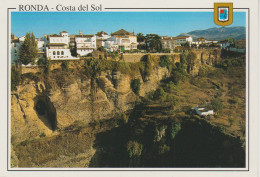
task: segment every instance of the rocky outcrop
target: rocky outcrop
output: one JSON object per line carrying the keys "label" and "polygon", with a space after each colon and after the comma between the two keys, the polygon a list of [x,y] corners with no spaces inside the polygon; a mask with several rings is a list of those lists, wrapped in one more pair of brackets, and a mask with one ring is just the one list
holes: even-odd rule
{"label": "rocky outcrop", "polygon": [[[35,138],[45,136],[52,136],[59,133],[59,131],[77,122],[82,122],[87,123],[104,119],[108,119],[112,117],[117,113],[121,113],[130,110],[134,107],[136,100],[136,96],[130,86],[131,81],[133,78],[118,71],[108,71],[102,73],[91,81],[91,79],[74,78],[59,87],[53,82],[46,83],[41,81],[37,82],[30,80],[28,80],[18,87],[16,92],[12,92],[11,99],[11,125],[12,145],[32,138]],[[147,81],[143,82],[141,75],[137,73],[136,78],[139,78],[141,82],[140,95],[144,96],[147,93],[157,88],[161,79],[169,75],[167,68],[154,67],[152,72]]]}
{"label": "rocky outcrop", "polygon": [[[141,83],[140,90],[140,96],[144,96],[148,93],[157,89],[162,79],[169,77],[170,74],[167,68],[152,64],[152,70],[150,74],[144,78],[139,71],[133,76],[120,73],[119,71],[109,71],[103,72],[92,80],[85,77],[76,76],[71,79],[69,74],[65,75],[61,85],[58,79],[46,82],[43,79],[38,81],[28,79],[19,86],[16,91],[11,93],[11,136],[13,144],[21,142],[31,138],[35,138],[45,136],[51,136],[58,134],[59,130],[63,129],[77,122],[82,122],[87,123],[103,119],[108,119],[112,117],[117,113],[121,113],[130,110],[134,107],[136,100],[136,95],[132,90],[130,84],[133,78],[139,79]],[[197,75],[201,65],[212,65],[220,62],[220,50],[194,50],[197,57],[190,71],[191,76]],[[179,62],[180,57],[174,56],[174,62]],[[155,57],[153,60],[159,59]]]}
{"label": "rocky outcrop", "polygon": [[217,49],[209,49],[205,50],[201,49],[196,49],[198,50],[192,50],[196,55],[196,59],[191,67],[190,71],[189,69],[189,75],[190,73],[193,77],[194,76],[198,75],[200,67],[203,65],[215,65],[220,63],[221,61],[221,50]]}

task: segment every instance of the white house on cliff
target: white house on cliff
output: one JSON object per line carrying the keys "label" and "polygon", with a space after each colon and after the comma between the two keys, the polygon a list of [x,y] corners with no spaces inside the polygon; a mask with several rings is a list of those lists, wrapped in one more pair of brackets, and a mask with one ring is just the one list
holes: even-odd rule
{"label": "white house on cliff", "polygon": [[76,50],[79,55],[82,56],[86,56],[90,53],[92,53],[95,49],[96,51],[97,46],[96,45],[96,35],[83,35],[81,31],[80,30],[79,35],[75,35]]}
{"label": "white house on cliff", "polygon": [[48,42],[46,49],[46,57],[52,59],[50,60],[68,59],[80,59],[77,57],[73,57],[71,54],[69,46],[70,39],[68,35],[68,32],[64,31],[63,31],[59,33],[61,34],[59,35],[55,34],[51,35],[48,35],[47,40],[47,44]]}

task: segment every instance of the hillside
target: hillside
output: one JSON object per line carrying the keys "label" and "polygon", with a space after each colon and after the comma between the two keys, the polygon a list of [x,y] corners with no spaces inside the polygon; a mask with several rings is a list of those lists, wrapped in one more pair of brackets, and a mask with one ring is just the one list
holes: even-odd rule
{"label": "hillside", "polygon": [[[95,59],[89,59],[65,64],[66,62],[53,62],[48,73],[40,69],[35,73],[22,73],[21,81],[12,92],[11,122],[12,148],[11,162],[13,167],[244,167],[245,163],[245,68],[243,55],[236,56],[232,53],[225,54],[219,50],[209,49],[189,51],[179,54],[166,56],[144,55],[140,62],[132,63]],[[199,117],[190,109],[198,104],[204,104],[210,102],[217,114],[209,117]]]}
{"label": "hillside", "polygon": [[194,38],[195,39],[199,37],[203,37],[210,40],[223,40],[227,38],[231,37],[237,40],[241,39],[245,39],[246,37],[246,28],[241,26],[236,26],[238,27],[227,27],[221,28],[223,27],[216,28],[218,27],[212,28],[211,28],[203,30],[197,30],[186,33],[182,33],[178,36],[192,35]]}

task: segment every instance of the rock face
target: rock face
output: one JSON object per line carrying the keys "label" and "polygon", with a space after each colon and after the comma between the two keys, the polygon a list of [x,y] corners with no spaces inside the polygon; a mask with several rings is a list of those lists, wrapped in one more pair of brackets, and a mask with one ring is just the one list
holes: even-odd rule
{"label": "rock face", "polygon": [[198,75],[199,71],[201,65],[210,65],[219,64],[221,61],[221,51],[218,49],[210,49],[206,50],[198,49],[196,50],[192,50],[196,55],[197,58],[196,59],[193,66],[192,66],[190,71],[188,72],[193,76],[194,76]]}
{"label": "rock face", "polygon": [[[18,86],[17,91],[11,93],[11,131],[12,145],[32,138],[57,135],[60,132],[54,130],[61,130],[77,122],[81,122],[88,123],[93,121],[97,121],[101,119],[109,119],[118,113],[122,113],[132,109],[134,106],[137,98],[130,85],[133,78],[133,76],[123,74],[118,71],[107,71],[102,73],[94,79],[80,78],[82,77],[68,78],[61,87],[57,87],[57,83],[53,82],[47,83],[43,81],[35,81],[31,79],[27,79],[22,85]],[[168,69],[153,65],[152,66],[152,72],[144,81],[140,73],[141,72],[135,74],[134,78],[139,79],[141,83],[140,90],[140,96],[144,96],[148,93],[157,89],[162,79],[170,76]],[[205,51],[201,50],[194,50],[197,58],[193,66],[190,71],[190,75],[197,75],[199,71],[200,66],[204,64],[208,65],[217,64],[220,60],[220,51],[216,50],[209,50]],[[179,62],[180,57],[174,57],[174,62]]]}
{"label": "rock face", "polygon": [[[78,78],[66,84],[66,82],[62,88],[58,88],[53,85],[47,85],[43,82],[37,82],[29,80],[18,87],[16,92],[12,92],[11,99],[11,126],[12,144],[14,144],[33,138],[44,136],[52,136],[60,132],[54,130],[61,130],[71,125],[76,122],[82,122],[87,123],[113,117],[117,113],[122,113],[133,108],[136,100],[136,96],[130,86],[132,78],[130,76],[122,74],[118,71],[108,71],[102,73],[92,81],[94,86],[91,86],[91,79],[83,79]],[[167,68],[154,67],[152,73],[147,81],[143,82],[140,74],[135,76],[141,80],[140,95],[144,96],[147,93],[157,88],[160,80],[169,75]]]}
{"label": "rock face", "polygon": [[20,142],[25,140],[29,137],[34,137],[42,135],[40,134],[48,135],[52,134],[52,130],[48,127],[48,121],[45,116],[39,116],[35,110],[35,103],[38,95],[37,91],[38,85],[33,82],[28,82],[27,84],[19,87],[18,88],[16,93],[12,93],[11,98],[11,139],[12,143],[15,143]]}

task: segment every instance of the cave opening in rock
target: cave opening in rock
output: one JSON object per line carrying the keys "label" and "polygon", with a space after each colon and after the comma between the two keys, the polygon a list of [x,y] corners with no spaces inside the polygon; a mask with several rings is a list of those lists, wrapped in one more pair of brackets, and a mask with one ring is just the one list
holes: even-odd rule
{"label": "cave opening in rock", "polygon": [[46,108],[47,110],[46,105],[44,101],[40,99],[40,100],[37,101],[36,106],[37,107],[35,107],[38,114],[41,115],[45,115],[47,111]]}
{"label": "cave opening in rock", "polygon": [[35,109],[39,118],[47,127],[53,131],[55,131],[57,127],[57,123],[56,110],[53,105],[48,98],[40,96],[36,98],[36,100]]}

